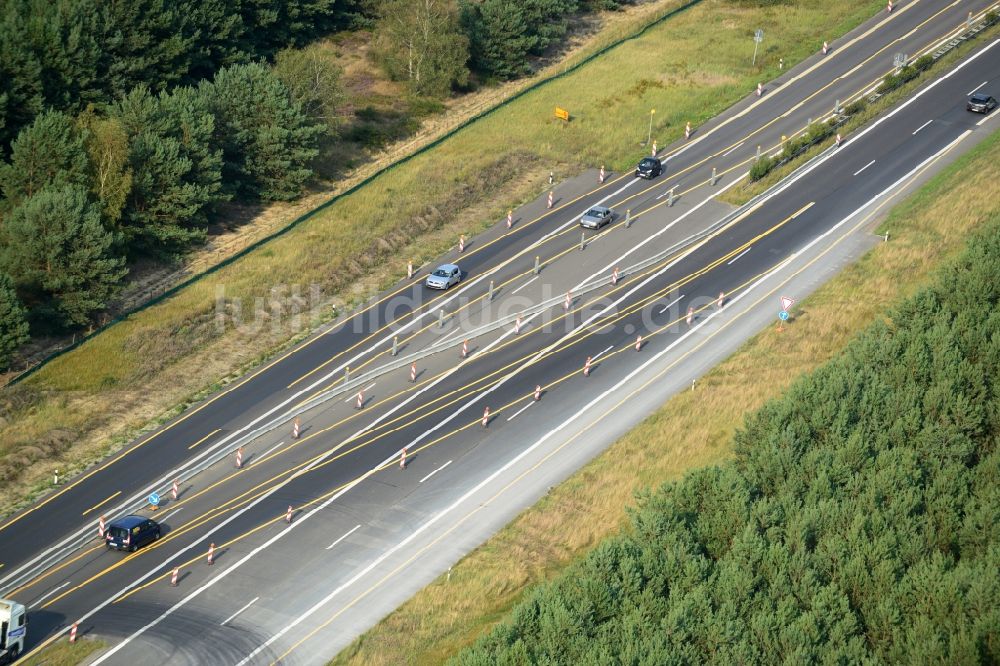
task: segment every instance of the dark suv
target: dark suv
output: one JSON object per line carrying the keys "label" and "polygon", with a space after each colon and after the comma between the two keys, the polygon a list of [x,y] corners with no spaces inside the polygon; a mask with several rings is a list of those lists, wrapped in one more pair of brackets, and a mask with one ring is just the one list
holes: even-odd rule
{"label": "dark suv", "polygon": [[662,174],[662,167],[661,163],[658,159],[651,157],[646,157],[640,161],[635,171],[635,176],[642,178],[651,179]]}
{"label": "dark suv", "polygon": [[981,93],[976,93],[971,96],[968,101],[967,106],[968,111],[976,112],[986,114],[996,108],[998,104],[997,100],[991,96]]}
{"label": "dark suv", "polygon": [[130,515],[112,522],[105,530],[106,547],[110,550],[126,550],[132,553],[140,547],[160,538],[161,534],[161,528],[155,521],[138,515]]}

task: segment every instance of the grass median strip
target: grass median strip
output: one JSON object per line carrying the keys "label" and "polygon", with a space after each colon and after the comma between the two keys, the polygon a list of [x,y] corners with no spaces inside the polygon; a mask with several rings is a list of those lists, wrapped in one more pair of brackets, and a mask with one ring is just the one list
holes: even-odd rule
{"label": "grass median strip", "polygon": [[[0,444],[0,505],[5,512],[49,487],[57,465],[63,478],[105,456],[151,424],[163,421],[305,334],[307,327],[330,318],[330,304],[361,302],[371,291],[396,279],[409,257],[418,265],[453,244],[458,232],[472,233],[491,220],[499,220],[512,204],[538,195],[551,168],[562,172],[602,164],[622,170],[643,152],[651,108],[657,108],[652,129],[662,145],[682,134],[685,121],[698,124],[747,94],[759,80],[775,76],[779,56],[788,65],[814,52],[822,39],[843,32],[876,13],[882,3],[866,0],[833,3],[805,0],[794,7],[749,8],[719,0],[706,0],[548,85],[527,94],[325,209],[312,219],[223,269],[111,328],[39,370],[21,384],[6,389],[2,409],[4,436]],[[746,32],[759,23],[770,26],[755,69],[748,64],[752,43]],[[570,123],[550,118],[555,103],[571,110]]]}
{"label": "grass median strip", "polygon": [[482,546],[454,566],[449,576],[438,579],[352,644],[332,664],[441,663],[494,624],[536,583],[545,580],[588,552],[601,539],[620,530],[629,503],[637,491],[681,476],[688,470],[722,461],[731,456],[731,436],[746,414],[777,395],[803,373],[812,370],[839,352],[853,335],[883,313],[888,305],[915,292],[939,265],[962,250],[968,233],[1000,215],[1000,185],[992,175],[992,166],[1000,157],[1000,134],[995,133],[893,210],[880,227],[891,232],[891,241],[878,246],[796,307],[796,321],[779,335],[767,329],[700,381],[698,391],[680,394]]}

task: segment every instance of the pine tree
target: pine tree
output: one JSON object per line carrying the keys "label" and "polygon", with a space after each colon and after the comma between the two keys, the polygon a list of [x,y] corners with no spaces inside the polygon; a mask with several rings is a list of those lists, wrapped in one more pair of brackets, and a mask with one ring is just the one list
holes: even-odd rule
{"label": "pine tree", "polygon": [[13,206],[34,195],[46,187],[88,183],[88,158],[85,146],[85,134],[67,114],[56,111],[46,111],[37,117],[32,124],[24,129],[13,143],[10,163],[0,165],[0,188],[7,200],[8,205]]}
{"label": "pine tree", "polygon": [[29,328],[26,318],[26,311],[18,298],[13,281],[7,273],[0,273],[0,371],[8,368],[13,354],[20,346],[29,340]]}
{"label": "pine tree", "polygon": [[22,128],[30,124],[35,115],[41,111],[44,102],[41,64],[29,45],[27,37],[27,15],[21,2],[0,3],[0,156],[7,155],[11,143]]}
{"label": "pine tree", "polygon": [[476,70],[501,79],[511,79],[527,74],[530,68],[527,58],[538,42],[537,36],[531,34],[521,4],[508,0],[485,0],[476,3],[464,0],[462,4],[462,20],[470,39],[470,52],[473,65]]}
{"label": "pine tree", "polygon": [[127,271],[123,259],[114,255],[115,237],[102,227],[99,207],[88,201],[86,188],[77,184],[44,189],[22,203],[4,220],[2,264],[26,297],[36,316],[57,326],[78,326],[86,324],[93,313],[106,307]]}
{"label": "pine tree", "polygon": [[231,192],[267,200],[288,200],[300,194],[305,183],[313,175],[308,163],[318,154],[316,143],[324,128],[310,123],[297,104],[292,102],[289,92],[271,70],[261,63],[224,68],[211,83],[203,83],[198,89],[211,103],[216,121],[216,145],[221,145],[223,152],[223,180]]}

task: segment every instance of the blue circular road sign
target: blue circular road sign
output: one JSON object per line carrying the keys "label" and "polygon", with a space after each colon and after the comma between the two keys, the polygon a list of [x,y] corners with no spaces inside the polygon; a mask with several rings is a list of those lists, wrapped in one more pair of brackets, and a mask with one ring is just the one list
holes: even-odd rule
{"label": "blue circular road sign", "polygon": [[789,317],[789,313],[785,310],[781,310],[778,315],[780,320],[785,321],[787,321]]}
{"label": "blue circular road sign", "polygon": [[149,495],[148,500],[150,504],[156,506],[160,502],[160,497],[155,491]]}

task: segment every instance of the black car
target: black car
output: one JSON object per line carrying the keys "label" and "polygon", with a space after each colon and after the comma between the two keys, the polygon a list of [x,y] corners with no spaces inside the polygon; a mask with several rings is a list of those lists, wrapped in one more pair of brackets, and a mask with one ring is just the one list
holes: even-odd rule
{"label": "black car", "polygon": [[646,157],[640,161],[635,171],[636,177],[651,179],[662,174],[662,167],[661,163],[658,159],[651,157]]}
{"label": "black car", "polygon": [[976,93],[971,96],[968,101],[967,106],[968,111],[976,112],[986,114],[996,108],[998,104],[997,100],[993,97],[982,93]]}
{"label": "black car", "polygon": [[138,515],[129,515],[113,522],[106,528],[105,533],[106,546],[110,550],[125,550],[132,552],[144,545],[160,538],[161,530],[159,524],[152,520]]}

